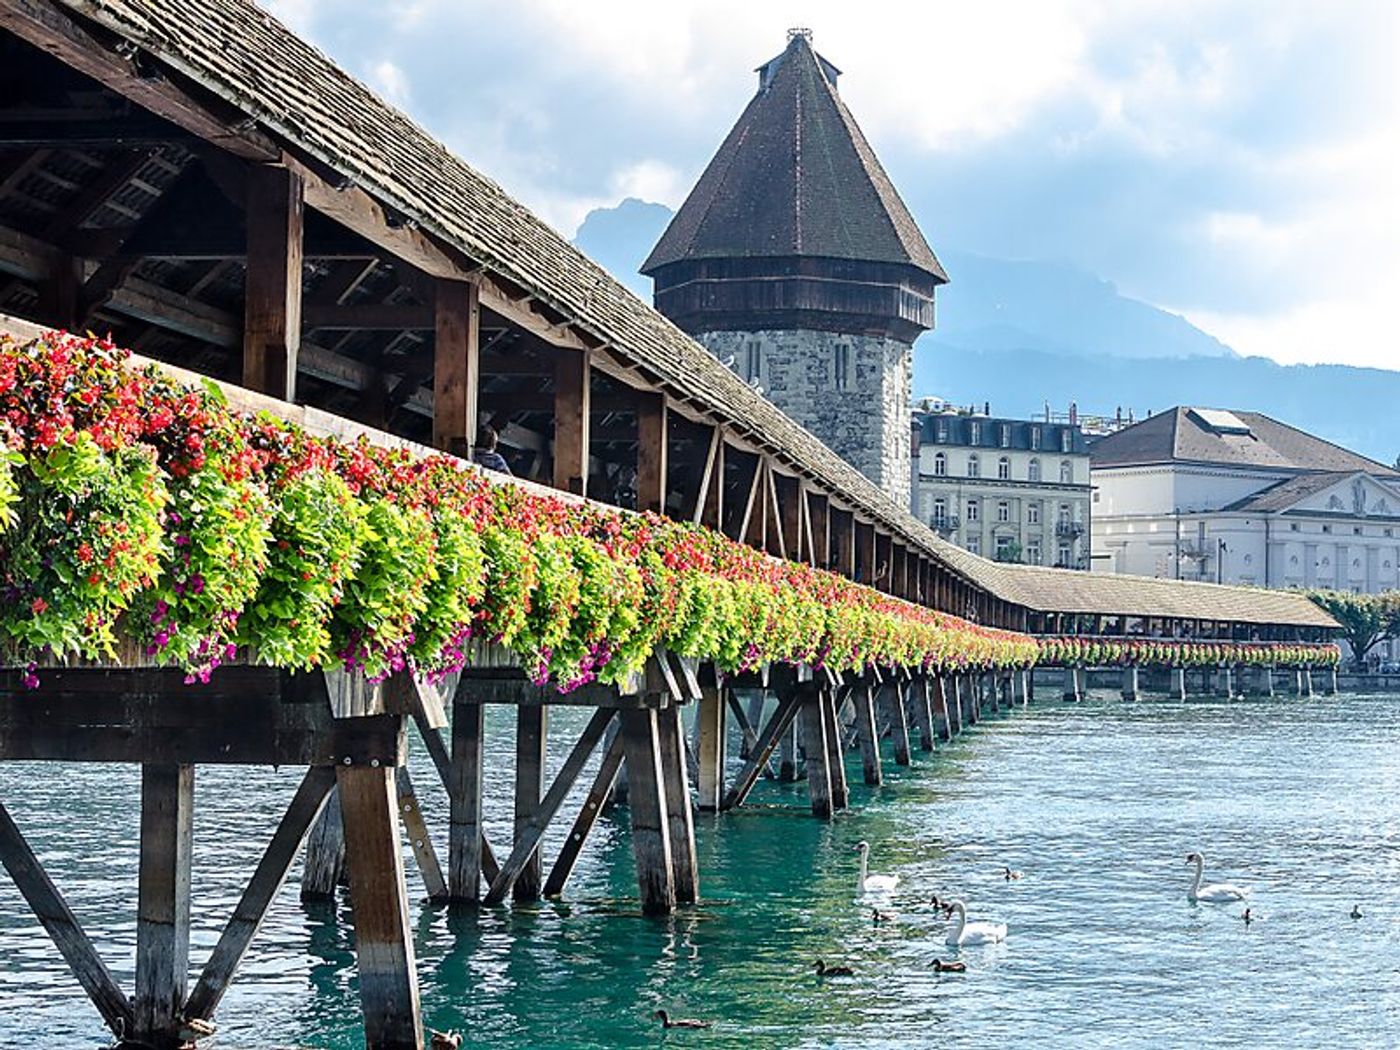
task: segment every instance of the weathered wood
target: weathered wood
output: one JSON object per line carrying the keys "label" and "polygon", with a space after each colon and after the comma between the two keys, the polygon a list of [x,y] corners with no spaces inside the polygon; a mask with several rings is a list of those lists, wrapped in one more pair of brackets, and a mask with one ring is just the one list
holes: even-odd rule
{"label": "weathered wood", "polygon": [[158,1047],[173,1047],[181,1045],[180,1030],[188,977],[190,898],[190,869],[192,856],[194,767],[189,765],[145,764],[142,773],[135,977],[134,1020],[131,1037]]}
{"label": "weathered wood", "polygon": [[478,285],[474,282],[438,280],[435,284],[435,338],[433,354],[433,441],[434,447],[465,457],[476,440],[479,381],[480,305]]}
{"label": "weathered wood", "polygon": [[777,778],[779,782],[794,782],[797,778],[798,727],[795,723],[792,727],[782,735],[780,740]]}
{"label": "weathered wood", "polygon": [[625,751],[630,783],[630,809],[634,855],[642,909],[645,914],[669,914],[675,907],[674,863],[671,848],[664,778],[661,761],[657,711],[652,710],[627,710],[621,713],[621,737]]}
{"label": "weathered wood", "polygon": [[765,700],[763,690],[755,690],[750,693],[747,710],[741,704],[737,688],[730,690],[730,703],[741,730],[742,735],[739,758],[747,760],[752,754],[757,745]]}
{"label": "weathered wood", "polygon": [[699,899],[699,879],[683,723],[681,707],[672,705],[657,712],[658,736],[676,900],[678,904],[693,904]]}
{"label": "weathered wood", "polygon": [[696,719],[698,734],[698,781],[697,785],[698,805],[701,811],[718,811],[723,801],[727,744],[726,697],[721,694],[727,687],[702,684],[702,697],[697,707]]}
{"label": "weathered wood", "polygon": [[[624,760],[624,746],[620,735],[611,735],[592,785],[548,876],[543,892],[546,897],[556,897],[562,894],[588,836],[602,812]],[[609,734],[617,726],[615,721],[609,724]]]}
{"label": "weathered wood", "polygon": [[335,768],[343,815],[354,917],[358,976],[367,1050],[423,1050],[423,1037],[413,942],[396,810],[395,770],[383,767],[344,765]]}
{"label": "weathered wood", "polygon": [[449,797],[449,864],[448,889],[450,898],[458,903],[479,901],[482,864],[483,824],[482,820],[483,788],[484,704],[459,701],[453,705],[452,756],[446,785]]}
{"label": "weathered wood", "polygon": [[396,784],[399,813],[429,899],[435,902],[445,901],[450,897],[449,890],[407,767],[402,766],[397,769]]}
{"label": "weathered wood", "polygon": [[933,751],[935,746],[935,733],[931,694],[931,681],[926,675],[920,675],[909,685],[909,696],[913,711],[915,724],[919,734],[919,746],[922,751]]}
{"label": "weathered wood", "polygon": [[949,687],[949,681],[944,675],[935,675],[931,677],[932,711],[936,733],[939,739],[946,741],[951,740],[954,731],[948,708],[947,692]]}
{"label": "weathered wood", "polygon": [[304,207],[301,177],[282,165],[252,166],[247,173],[247,254],[242,378],[245,387],[291,401],[295,400],[297,360],[300,345]]}
{"label": "weathered wood", "polygon": [[828,761],[829,750],[826,735],[826,723],[822,708],[821,693],[815,685],[808,683],[798,687],[799,721],[805,755],[809,799],[813,815],[821,819],[830,819],[833,813],[832,795]]}
{"label": "weathered wood", "polygon": [[874,690],[868,682],[860,682],[853,687],[852,696],[856,712],[857,738],[862,756],[863,776],[865,784],[878,787],[883,781],[879,741],[876,725]]}
{"label": "weathered wood", "polygon": [[332,899],[343,877],[345,866],[345,848],[339,794],[332,788],[328,801],[317,817],[307,840],[305,860],[303,865],[300,895],[303,902]]}
{"label": "weathered wood", "polygon": [[754,786],[783,734],[788,731],[797,715],[798,705],[794,696],[788,696],[780,699],[778,706],[755,744],[754,748],[739,775],[731,785],[722,805],[722,809],[727,810],[742,804]]}
{"label": "weathered wood", "polygon": [[132,1005],[99,955],[95,947],[4,806],[0,802],[0,860],[36,917],[47,931],[55,946],[111,1031],[118,1036],[133,1031],[134,1014]]}
{"label": "weathered wood", "polygon": [[[517,708],[516,763],[514,803],[514,840],[517,844],[529,838],[535,817],[546,789],[546,775],[548,724],[548,708],[541,706]],[[515,901],[529,902],[539,899],[542,879],[541,860],[538,849],[530,849],[513,878],[512,889]]]}
{"label": "weathered wood", "polygon": [[894,750],[894,760],[897,765],[906,766],[910,764],[911,752],[906,699],[907,683],[900,677],[896,676],[882,687],[885,711],[890,724]]}
{"label": "weathered wood", "polygon": [[832,688],[826,686],[821,689],[819,701],[823,714],[825,729],[825,739],[827,750],[826,763],[831,792],[832,809],[839,810],[847,808],[849,804],[849,792],[845,770],[841,728],[837,712],[837,693]]}
{"label": "weathered wood", "polygon": [[665,396],[661,394],[638,394],[636,404],[637,432],[637,479],[636,486],[638,510],[665,514],[668,486],[668,471],[669,419]]}
{"label": "weathered wood", "polygon": [[700,481],[692,521],[718,532],[724,519],[725,442],[723,428],[717,425],[712,428],[711,439]]}
{"label": "weathered wood", "polygon": [[331,767],[311,767],[302,780],[185,1004],[185,1018],[212,1018],[248,948],[261,926],[273,899],[277,896],[314,820],[322,810],[335,783],[335,773]]}
{"label": "weathered wood", "polygon": [[502,865],[485,898],[485,903],[491,905],[501,903],[533,860],[538,866],[540,842],[615,715],[612,710],[600,709],[594,713],[571,750],[553,783],[533,811],[522,820],[517,818],[515,840],[510,854]]}
{"label": "weathered wood", "polygon": [[554,410],[553,483],[555,488],[581,495],[587,493],[590,443],[591,377],[590,356],[585,352],[559,351],[556,356]]}

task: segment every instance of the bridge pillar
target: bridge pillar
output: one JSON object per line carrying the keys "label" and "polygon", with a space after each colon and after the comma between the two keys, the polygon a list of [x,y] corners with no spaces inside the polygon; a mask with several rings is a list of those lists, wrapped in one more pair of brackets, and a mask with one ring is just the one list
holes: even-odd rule
{"label": "bridge pillar", "polygon": [[1135,701],[1140,699],[1139,678],[1139,669],[1134,666],[1123,668],[1122,699],[1129,701]]}
{"label": "bridge pillar", "polygon": [[1031,669],[1024,669],[1019,672],[1022,684],[1022,705],[1027,706],[1034,700],[1034,671],[1032,667]]}
{"label": "bridge pillar", "polygon": [[824,686],[819,697],[824,723],[827,749],[826,762],[831,792],[833,810],[847,809],[849,804],[849,792],[844,765],[843,731],[838,715],[836,699],[837,690]]}
{"label": "bridge pillar", "polygon": [[997,675],[993,672],[989,671],[983,673],[980,678],[981,695],[994,715],[1000,712],[1000,701]]}
{"label": "bridge pillar", "polygon": [[1235,695],[1232,671],[1230,665],[1221,665],[1216,668],[1214,690],[1216,694],[1227,700],[1234,699]]}
{"label": "bridge pillar", "polygon": [[798,721],[802,735],[802,744],[806,757],[806,775],[811,808],[814,816],[829,820],[833,814],[833,799],[828,757],[827,724],[823,708],[823,695],[814,682],[800,685],[802,696]]}
{"label": "bridge pillar", "polygon": [[961,732],[964,724],[963,711],[963,681],[961,676],[953,675],[946,680],[945,697],[945,709],[949,717],[948,721],[950,736]]}
{"label": "bridge pillar", "polygon": [[1327,695],[1335,696],[1339,693],[1338,674],[1338,670],[1335,667],[1325,670],[1326,680],[1325,691]]}
{"label": "bridge pillar", "polygon": [[1273,666],[1265,666],[1260,669],[1261,679],[1261,694],[1267,696],[1272,697],[1275,695],[1274,670]]}
{"label": "bridge pillar", "polygon": [[799,727],[795,721],[792,726],[784,732],[780,740],[779,750],[778,781],[783,782],[794,782],[797,778],[797,751]]}
{"label": "bridge pillar", "polygon": [[980,719],[980,678],[975,675],[969,675],[964,678],[964,726],[975,725]]}
{"label": "bridge pillar", "polygon": [[919,749],[926,752],[934,750],[936,733],[934,723],[932,696],[932,685],[929,676],[920,674],[911,684],[909,689],[914,717],[914,721],[919,733]]}
{"label": "bridge pillar", "polygon": [[1315,696],[1313,676],[1311,667],[1305,667],[1302,672],[1305,694],[1307,698],[1312,698]]}
{"label": "bridge pillar", "polygon": [[1186,700],[1186,670],[1181,667],[1174,667],[1170,673],[1170,679],[1169,694],[1182,701]]}
{"label": "bridge pillar", "polygon": [[697,772],[698,806],[702,812],[717,812],[721,807],[724,795],[724,775],[726,759],[726,705],[721,686],[716,684],[702,684],[701,698],[697,706],[698,745],[697,750],[698,768]]}
{"label": "bridge pillar", "polygon": [[941,674],[931,677],[932,699],[932,710],[936,735],[940,739],[946,741],[951,739],[953,730],[950,715],[947,695],[951,685],[951,680]]}
{"label": "bridge pillar", "polygon": [[902,766],[910,765],[910,742],[905,702],[906,684],[895,675],[884,684],[881,691],[884,711],[889,723],[893,746],[895,764]]}
{"label": "bridge pillar", "polygon": [[629,800],[634,856],[642,909],[648,915],[671,914],[677,902],[669,818],[657,711],[649,708],[622,710],[619,715],[626,764],[629,768],[630,793]]}
{"label": "bridge pillar", "polygon": [[1076,702],[1081,700],[1079,668],[1071,667],[1065,667],[1064,672],[1063,700]]}
{"label": "bridge pillar", "polygon": [[856,709],[856,719],[857,735],[862,761],[864,784],[878,787],[882,782],[879,741],[875,715],[874,688],[868,680],[862,680],[853,686],[851,697]]}

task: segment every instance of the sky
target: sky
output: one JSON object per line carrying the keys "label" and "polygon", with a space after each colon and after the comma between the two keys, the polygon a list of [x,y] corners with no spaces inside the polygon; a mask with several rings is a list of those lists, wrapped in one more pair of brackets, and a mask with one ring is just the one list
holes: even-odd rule
{"label": "sky", "polygon": [[933,247],[1005,258],[1068,261],[1114,282],[1123,293],[1179,313],[1239,351],[1288,363],[1342,363],[1400,368],[1394,316],[1400,282],[1400,4],[1389,0],[1010,0],[836,3],[789,0],[604,0],[261,0],[263,4],[569,237],[589,210],[632,196],[677,207],[756,88],[755,66],[783,50],[788,27],[810,27],[816,49],[843,71],[839,88]]}

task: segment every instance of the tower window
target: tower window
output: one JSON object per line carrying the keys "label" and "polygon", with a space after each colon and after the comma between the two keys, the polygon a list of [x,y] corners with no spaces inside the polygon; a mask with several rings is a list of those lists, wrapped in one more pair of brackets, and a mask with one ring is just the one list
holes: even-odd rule
{"label": "tower window", "polygon": [[833,369],[833,388],[841,392],[847,390],[849,385],[850,355],[850,344],[840,343],[834,346]]}
{"label": "tower window", "polygon": [[1038,426],[1032,426],[1030,429],[1030,448],[1033,450],[1040,450],[1042,441],[1041,428]]}
{"label": "tower window", "polygon": [[745,348],[745,379],[751,383],[761,379],[762,361],[762,344],[758,341],[748,341]]}

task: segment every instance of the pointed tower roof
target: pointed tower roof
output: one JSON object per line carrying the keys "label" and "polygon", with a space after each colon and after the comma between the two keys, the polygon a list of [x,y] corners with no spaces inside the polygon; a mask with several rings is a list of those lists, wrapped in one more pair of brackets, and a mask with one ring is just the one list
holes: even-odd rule
{"label": "pointed tower roof", "polygon": [[813,50],[807,30],[793,30],[784,52],[759,68],[760,87],[640,270],[646,275],[674,263],[693,260],[780,257],[809,257],[911,266],[943,284],[947,276],[835,88],[839,71]]}

